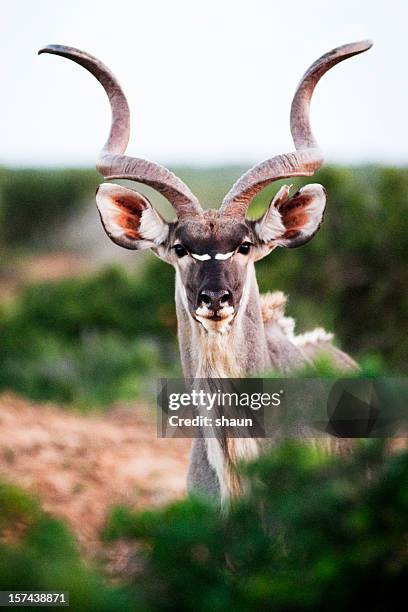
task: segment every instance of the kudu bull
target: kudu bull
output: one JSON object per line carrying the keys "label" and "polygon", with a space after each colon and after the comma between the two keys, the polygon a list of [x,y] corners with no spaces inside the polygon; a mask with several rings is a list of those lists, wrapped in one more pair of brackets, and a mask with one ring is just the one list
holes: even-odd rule
{"label": "kudu bull", "polygon": [[[332,336],[320,328],[297,337],[294,333],[294,321],[284,316],[285,296],[279,292],[260,296],[253,265],[279,246],[296,248],[309,241],[319,229],[326,204],[326,191],[320,184],[309,184],[290,196],[290,185],[281,187],[264,214],[257,220],[246,219],[246,213],[254,196],[271,182],[285,178],[312,175],[323,164],[323,157],[310,127],[309,108],[312,94],[320,78],[337,63],[369,49],[372,42],[364,41],[340,46],[322,56],[305,73],[294,95],[290,116],[290,127],[296,150],[264,161],[247,172],[233,185],[218,210],[203,210],[198,200],[184,183],[167,169],[153,162],[124,155],[129,140],[130,114],[125,95],[113,74],[100,61],[84,52],[64,46],[51,45],[39,51],[64,56],[83,66],[102,84],[110,100],[112,115],[110,134],[95,166],[105,179],[129,179],[149,185],[166,197],[175,209],[177,221],[166,222],[143,194],[111,183],[103,183],[97,191],[96,200],[104,229],[114,243],[128,249],[152,249],[154,253],[174,267],[176,272],[176,303],[179,344],[184,375],[189,378],[236,377],[272,370],[286,374],[313,361],[317,353],[323,349],[343,368],[355,367],[353,360],[330,343]],[[224,499],[237,488],[237,480],[234,474],[234,459],[252,454],[257,441],[230,439],[227,443],[212,439],[194,439],[188,478],[190,488],[220,494]]]}

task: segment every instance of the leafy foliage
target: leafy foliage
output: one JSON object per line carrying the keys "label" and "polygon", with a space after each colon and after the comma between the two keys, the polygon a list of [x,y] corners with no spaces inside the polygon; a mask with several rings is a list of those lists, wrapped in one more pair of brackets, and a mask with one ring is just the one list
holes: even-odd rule
{"label": "leafy foliage", "polygon": [[147,270],[146,276],[138,279],[120,270],[111,269],[95,277],[67,280],[56,283],[39,284],[27,288],[11,310],[5,308],[0,317],[2,332],[0,351],[2,366],[0,373],[0,388],[11,388],[38,400],[50,400],[75,404],[84,407],[92,405],[108,405],[118,400],[130,400],[142,392],[152,393],[153,377],[175,370],[175,344],[170,341],[175,324],[174,306],[164,295],[168,296],[173,280],[169,274],[159,277],[156,272],[152,278]]}
{"label": "leafy foliage", "polygon": [[138,572],[121,587],[108,585],[102,574],[82,562],[71,533],[63,524],[43,512],[36,501],[13,486],[0,484],[0,588],[6,590],[70,590],[71,610],[173,612],[218,610],[283,612],[298,611],[326,612],[364,608],[381,611],[404,601],[406,580],[408,576],[408,451],[390,455],[381,442],[367,441],[355,455],[348,458],[326,458],[305,444],[286,443],[256,461],[240,468],[247,482],[246,494],[232,502],[228,511],[221,512],[213,500],[203,497],[191,497],[160,509],[137,513],[123,506],[113,510],[103,534],[106,540],[124,538],[137,542]]}
{"label": "leafy foliage", "polygon": [[[289,309],[301,326],[302,331],[318,324],[335,331],[342,347],[358,359],[370,356],[380,362],[384,371],[407,372],[408,336],[406,313],[408,309],[408,296],[405,287],[408,256],[407,219],[403,212],[408,198],[408,170],[378,167],[355,169],[326,167],[312,179],[323,184],[328,192],[328,204],[322,228],[306,246],[289,252],[279,248],[258,264],[257,275],[261,290],[280,288],[290,296]],[[263,206],[267,203],[263,199],[255,202],[255,209]],[[294,189],[308,181],[296,181]]]}
{"label": "leafy foliage", "polygon": [[129,596],[123,589],[113,588],[107,585],[102,576],[98,575],[95,570],[84,564],[80,557],[73,535],[62,522],[48,515],[42,511],[37,501],[13,485],[0,483],[0,550],[0,590],[27,591],[31,590],[70,591],[70,609],[80,612],[87,612],[92,609],[101,612],[111,612],[120,609],[124,612],[136,609]]}
{"label": "leafy foliage", "polygon": [[391,602],[403,599],[408,569],[407,539],[408,484],[408,453],[384,459],[382,446],[371,441],[355,457],[344,460],[325,459],[309,447],[287,443],[254,463],[242,468],[248,479],[248,494],[232,503],[228,513],[221,513],[208,499],[192,498],[161,510],[137,514],[125,508],[117,508],[112,515],[105,534],[107,538],[126,537],[138,541],[144,549],[144,572],[135,581],[135,587],[148,610],[161,611],[252,610],[285,611],[297,610],[326,611],[365,608],[385,611]]}
{"label": "leafy foliage", "polygon": [[0,243],[16,246],[55,246],[55,230],[62,226],[65,221],[83,206],[85,197],[94,192],[98,183],[97,172],[85,170],[32,170],[28,169],[16,170],[8,170],[2,169],[0,173]]}

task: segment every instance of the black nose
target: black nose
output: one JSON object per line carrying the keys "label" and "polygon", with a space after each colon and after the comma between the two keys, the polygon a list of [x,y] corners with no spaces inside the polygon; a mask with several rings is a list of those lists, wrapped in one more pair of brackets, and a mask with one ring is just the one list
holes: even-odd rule
{"label": "black nose", "polygon": [[215,290],[203,289],[199,295],[199,305],[204,304],[211,310],[215,313],[223,307],[232,305],[232,295],[230,291],[225,289],[221,290]]}

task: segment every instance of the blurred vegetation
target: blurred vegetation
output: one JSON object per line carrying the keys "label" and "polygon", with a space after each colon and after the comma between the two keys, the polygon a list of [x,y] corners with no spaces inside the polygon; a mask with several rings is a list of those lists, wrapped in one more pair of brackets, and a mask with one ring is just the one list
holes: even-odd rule
{"label": "blurred vegetation", "polygon": [[[408,368],[408,295],[407,288],[408,274],[408,219],[405,213],[408,201],[408,169],[372,167],[356,169],[325,167],[312,179],[324,185],[328,193],[328,202],[324,221],[318,234],[306,245],[294,251],[277,250],[258,264],[257,273],[261,291],[272,287],[280,288],[288,293],[290,298],[290,311],[298,322],[302,331],[317,324],[334,331],[342,347],[358,359],[369,353],[381,363],[384,371],[406,373]],[[300,184],[307,184],[305,179]]]}
{"label": "blurred vegetation", "polygon": [[347,458],[329,458],[304,445],[287,443],[241,469],[247,483],[245,495],[233,501],[228,511],[221,513],[215,502],[204,497],[192,497],[157,510],[137,512],[123,506],[113,509],[104,532],[105,540],[128,539],[136,542],[137,573],[120,586],[109,586],[102,573],[82,562],[71,534],[64,524],[44,513],[35,501],[13,486],[0,484],[0,590],[70,590],[71,610],[168,612],[233,610],[237,612],[262,611],[288,612],[292,611],[331,612],[364,608],[381,611],[401,608],[397,601],[404,602],[408,569],[408,451],[388,456],[383,444],[373,440],[364,442],[356,454]]}
{"label": "blurred vegetation", "polygon": [[85,200],[95,193],[96,188],[100,182],[96,171],[84,170],[63,170],[47,169],[43,170],[19,169],[0,169],[0,244],[15,247],[50,248],[57,245],[59,230],[68,219],[73,216],[83,207]]}
{"label": "blurred vegetation", "polygon": [[170,275],[159,275],[155,270],[153,278],[147,268],[142,276],[135,277],[120,269],[112,268],[90,278],[80,278],[29,286],[11,307],[4,307],[0,314],[2,337],[0,345],[0,388],[13,389],[37,400],[51,400],[74,404],[83,408],[93,405],[109,405],[116,401],[133,399],[142,392],[149,394],[155,393],[155,377],[176,372],[177,350],[173,337],[175,315],[172,300],[174,282]]}
{"label": "blurred vegetation", "polygon": [[[137,274],[125,269],[109,268],[90,276],[28,286],[12,301],[0,307],[0,361],[0,388],[11,388],[39,400],[52,400],[88,406],[109,404],[118,399],[130,399],[145,390],[157,375],[177,372],[179,362],[175,340],[174,270],[148,254],[145,262]],[[321,325],[334,332],[341,347],[382,373],[406,373],[408,346],[408,294],[406,290],[408,237],[406,206],[408,199],[408,170],[381,167],[343,168],[327,166],[312,179],[325,185],[328,193],[328,205],[323,226],[314,239],[302,248],[292,250],[278,249],[256,265],[261,291],[279,289],[289,294],[288,314],[296,318],[299,332]],[[91,171],[44,171],[2,170],[0,174],[0,243],[11,258],[14,251],[56,247],[52,229],[58,227],[60,236],[68,216],[77,217],[93,196],[98,177]],[[216,207],[240,170],[236,168],[177,171],[205,203]],[[256,199],[250,209],[252,216],[261,214],[281,183],[266,188]],[[98,225],[101,242],[108,239]],[[294,188],[306,183],[307,179],[295,181]]]}
{"label": "blurred vegetation", "polygon": [[[61,591],[69,591],[70,599],[70,609],[80,612],[95,610],[99,612],[112,612],[119,609],[124,611],[136,610],[128,594],[120,589],[109,586],[102,576],[86,565],[81,559],[74,537],[64,523],[43,512],[36,500],[15,486],[0,482],[0,590],[40,590],[56,592]],[[47,609],[56,610],[61,609],[50,605]],[[32,610],[43,609],[33,605]]]}
{"label": "blurred vegetation", "polygon": [[162,611],[224,611],[245,612],[255,610],[291,612],[295,610],[328,611],[361,609],[388,610],[392,602],[403,601],[408,573],[407,522],[408,500],[408,452],[384,460],[384,445],[369,440],[356,455],[347,459],[327,459],[309,446],[286,444],[242,469],[248,480],[248,494],[234,502],[228,512],[222,513],[206,499],[192,498],[163,509],[136,514],[125,508],[119,508],[112,514],[105,537],[130,537],[144,546],[144,572],[135,579],[134,586],[147,610]]}

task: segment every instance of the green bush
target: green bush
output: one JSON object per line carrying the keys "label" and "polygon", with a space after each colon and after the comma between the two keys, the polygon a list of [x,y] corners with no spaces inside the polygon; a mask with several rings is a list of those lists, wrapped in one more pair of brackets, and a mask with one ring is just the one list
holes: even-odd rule
{"label": "green bush", "polygon": [[282,612],[299,611],[328,612],[359,609],[386,610],[404,599],[408,568],[407,538],[408,534],[408,452],[385,459],[382,445],[371,441],[365,444],[355,456],[347,459],[325,459],[310,447],[286,444],[242,469],[247,478],[248,493],[232,503],[228,512],[220,513],[215,504],[204,498],[192,498],[159,510],[136,513],[122,507],[113,512],[105,532],[107,539],[123,537],[137,541],[143,551],[143,572],[135,578],[134,587],[147,611],[220,611],[249,612],[253,610]]}
{"label": "green bush", "polygon": [[89,334],[72,343],[62,342],[50,334],[30,338],[31,344],[24,349],[22,345],[20,351],[16,345],[4,354],[0,378],[0,388],[12,389],[39,401],[55,401],[74,405],[83,409],[94,406],[109,406],[118,401],[132,400],[141,395],[150,397],[154,391],[154,382],[152,372],[156,375],[168,373],[170,368],[164,361],[159,343],[148,339],[128,340],[114,334]]}
{"label": "green bush", "polygon": [[140,277],[119,268],[109,268],[93,276],[69,279],[32,285],[26,288],[14,304],[11,312],[6,316],[9,326],[13,324],[19,328],[20,335],[29,334],[31,330],[53,334],[60,339],[69,341],[80,338],[83,333],[102,332],[116,332],[128,338],[144,335],[158,336],[164,340],[174,336],[176,325],[174,302],[174,271],[169,267],[152,260]]}
{"label": "green bush", "polygon": [[[76,612],[88,612],[92,610],[99,612],[113,612],[120,609],[124,612],[139,609],[123,589],[111,587],[94,569],[86,565],[81,559],[73,535],[62,522],[43,512],[37,502],[24,492],[11,485],[0,483],[0,535],[9,534],[9,538],[0,537],[0,590],[31,591],[29,590],[68,591],[70,596],[70,609]],[[47,609],[59,609],[52,606]],[[32,607],[33,610],[42,608]]]}
{"label": "green bush", "polygon": [[123,586],[111,586],[103,574],[82,561],[72,534],[63,523],[44,513],[36,501],[14,486],[0,484],[0,537],[0,566],[0,590],[69,590],[72,610],[168,612],[250,611],[281,612],[332,612],[365,608],[380,611],[400,608],[398,602],[404,601],[408,567],[407,537],[408,533],[408,451],[389,456],[379,441],[366,441],[355,455],[344,459],[323,457],[309,446],[287,442],[256,461],[240,468],[246,482],[246,494],[232,502],[228,510],[222,512],[213,500],[203,497],[191,497],[156,510],[136,512],[122,506],[113,510],[104,531],[104,538],[109,541],[123,538],[135,542],[136,575],[123,577]]}
{"label": "green bush", "polygon": [[[381,361],[384,370],[405,373],[408,368],[408,329],[406,313],[408,309],[408,295],[405,288],[408,257],[408,237],[407,217],[404,212],[408,198],[408,170],[377,167],[357,169],[326,167],[313,177],[313,181],[323,183],[328,193],[328,202],[324,221],[320,230],[310,243],[296,250],[277,249],[257,265],[257,276],[262,291],[278,287],[290,296],[289,311],[298,322],[301,331],[321,324],[334,332],[342,347],[358,359],[370,354]],[[258,212],[266,205],[267,193],[255,202]],[[308,180],[297,181],[294,189]],[[277,190],[275,185],[269,192],[269,196]]]}
{"label": "green bush", "polygon": [[157,272],[137,278],[118,269],[109,269],[97,276],[29,286],[11,307],[4,308],[0,316],[1,333],[0,352],[0,389],[12,389],[38,400],[55,401],[72,404],[84,408],[91,406],[108,406],[119,400],[131,400],[141,394],[151,396],[155,390],[154,377],[177,372],[176,348],[174,341],[175,317],[173,304],[163,297],[169,295],[174,282],[171,271],[164,267],[158,276]]}
{"label": "green bush", "polygon": [[0,244],[14,247],[18,246],[23,247],[32,246],[44,248],[56,245],[56,232],[83,204],[84,199],[92,197],[99,182],[97,172],[85,170],[34,170],[24,169],[18,170],[0,169]]}

